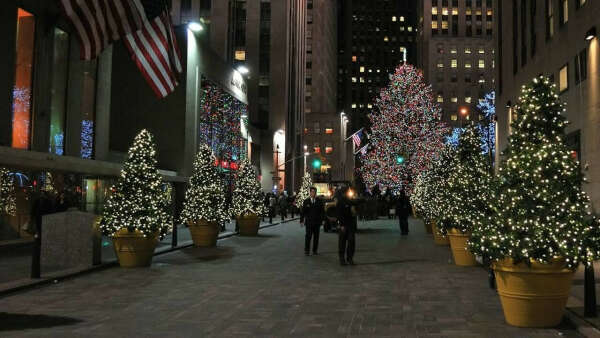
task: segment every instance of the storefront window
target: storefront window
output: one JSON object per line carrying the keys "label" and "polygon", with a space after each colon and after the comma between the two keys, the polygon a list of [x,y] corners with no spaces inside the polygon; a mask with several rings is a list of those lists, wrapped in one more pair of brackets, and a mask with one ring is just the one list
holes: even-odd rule
{"label": "storefront window", "polygon": [[33,14],[19,8],[17,14],[16,58],[15,69],[15,75],[13,91],[12,110],[12,148],[28,149],[30,144],[32,88],[34,52],[35,30],[35,19]]}
{"label": "storefront window", "polygon": [[64,155],[65,123],[68,74],[69,35],[65,32],[58,28],[54,28],[54,38],[53,59],[51,96],[50,111],[50,127],[49,152],[59,155]]}
{"label": "storefront window", "polygon": [[95,112],[96,94],[97,60],[93,60],[91,61],[86,61],[83,66],[83,79],[82,102],[82,106],[81,145],[80,150],[82,158],[90,159],[94,159],[94,147],[95,125],[96,116]]}

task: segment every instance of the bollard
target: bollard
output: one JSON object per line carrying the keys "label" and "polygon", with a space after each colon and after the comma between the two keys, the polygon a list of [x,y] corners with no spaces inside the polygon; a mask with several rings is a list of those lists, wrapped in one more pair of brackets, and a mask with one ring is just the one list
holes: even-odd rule
{"label": "bollard", "polygon": [[596,300],[595,283],[594,268],[593,263],[585,267],[584,276],[584,317],[597,317],[597,309]]}

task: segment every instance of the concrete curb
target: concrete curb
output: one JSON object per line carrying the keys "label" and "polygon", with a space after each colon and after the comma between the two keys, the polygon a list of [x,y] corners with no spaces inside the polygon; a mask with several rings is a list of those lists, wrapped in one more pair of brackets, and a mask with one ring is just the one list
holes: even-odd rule
{"label": "concrete curb", "polygon": [[[15,294],[50,285],[66,280],[118,266],[118,261],[115,259],[98,265],[84,268],[84,269],[65,271],[60,272],[55,275],[49,274],[49,276],[36,280],[27,280],[23,282],[17,281],[13,283],[9,282],[4,285],[9,285],[8,286],[0,290],[0,299]],[[192,240],[190,240],[181,243],[176,247],[168,247],[156,250],[153,256],[158,256],[194,246]],[[263,229],[279,225],[299,219],[299,217],[259,226],[259,229]],[[232,231],[222,233],[218,235],[218,240],[226,239],[238,235],[238,232]]]}
{"label": "concrete curb", "polygon": [[583,318],[582,318],[570,309],[568,307],[565,312],[564,316],[572,325],[576,327],[577,332],[585,337],[600,338],[600,330],[592,324]]}

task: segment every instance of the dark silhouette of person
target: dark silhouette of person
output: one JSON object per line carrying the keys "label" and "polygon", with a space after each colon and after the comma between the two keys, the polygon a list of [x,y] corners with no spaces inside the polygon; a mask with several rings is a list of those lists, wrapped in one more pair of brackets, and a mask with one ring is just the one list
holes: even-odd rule
{"label": "dark silhouette of person", "polygon": [[307,257],[310,253],[310,243],[312,238],[313,243],[313,247],[312,251],[314,256],[318,254],[318,247],[320,230],[320,226],[325,218],[324,204],[316,195],[317,190],[315,187],[311,187],[309,192],[310,196],[303,201],[302,208],[300,212],[300,223],[306,227],[305,244],[304,252]]}
{"label": "dark silhouette of person", "polygon": [[348,265],[346,264],[354,265],[355,237],[357,222],[355,213],[352,208],[356,204],[348,197],[349,187],[343,187],[339,192],[336,198],[337,200],[336,207],[339,225],[338,234],[339,232],[338,250],[340,262],[341,265]]}
{"label": "dark silhouette of person", "polygon": [[396,205],[396,214],[398,215],[399,223],[399,227],[402,235],[408,235],[409,230],[408,229],[408,218],[410,214],[411,210],[410,202],[403,188],[397,198]]}

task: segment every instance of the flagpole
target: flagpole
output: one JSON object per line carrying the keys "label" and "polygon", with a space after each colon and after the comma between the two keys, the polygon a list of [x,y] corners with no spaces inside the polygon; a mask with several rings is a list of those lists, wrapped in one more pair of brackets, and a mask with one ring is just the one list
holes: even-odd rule
{"label": "flagpole", "polygon": [[350,139],[355,135],[364,129],[364,127],[362,127],[362,128],[358,130],[352,134],[347,138],[345,140],[346,142]]}

